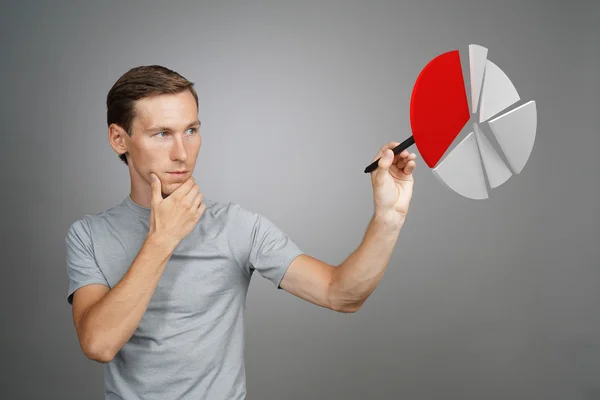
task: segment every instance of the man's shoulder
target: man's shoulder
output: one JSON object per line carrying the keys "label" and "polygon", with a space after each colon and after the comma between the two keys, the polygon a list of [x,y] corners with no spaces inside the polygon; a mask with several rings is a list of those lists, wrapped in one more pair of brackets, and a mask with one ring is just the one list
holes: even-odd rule
{"label": "man's shoulder", "polygon": [[240,203],[233,200],[219,200],[215,198],[206,198],[202,199],[206,206],[206,212],[208,212],[217,219],[226,219],[231,220],[239,217],[251,212],[247,208],[243,207]]}
{"label": "man's shoulder", "polygon": [[247,237],[259,225],[265,221],[269,223],[264,215],[254,209],[250,206],[246,205],[239,201],[230,199],[224,201],[211,198],[204,200],[206,204],[206,209],[205,213],[208,213],[208,217],[205,221],[209,224],[214,224],[219,225],[226,229],[231,235],[234,231],[237,236]]}
{"label": "man's shoulder", "polygon": [[103,210],[96,212],[89,212],[83,214],[72,222],[67,230],[67,239],[76,237],[87,242],[91,242],[93,237],[98,233],[104,232],[107,230],[118,229],[118,227],[131,225],[135,214],[126,204],[126,200],[121,201]]}
{"label": "man's shoulder", "polygon": [[88,230],[90,226],[95,223],[102,220],[118,217],[123,213],[123,202],[118,204],[114,205],[107,209],[94,213],[86,213],[71,223],[69,230],[83,229],[87,228]]}

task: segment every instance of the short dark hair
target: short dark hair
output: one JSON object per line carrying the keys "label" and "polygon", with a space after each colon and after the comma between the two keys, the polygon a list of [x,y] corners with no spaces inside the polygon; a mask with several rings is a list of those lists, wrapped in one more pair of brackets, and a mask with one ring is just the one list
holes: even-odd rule
{"label": "short dark hair", "polygon": [[[114,123],[123,128],[130,137],[133,134],[132,129],[132,124],[135,117],[135,102],[140,99],[156,95],[165,94],[176,94],[188,90],[192,93],[198,107],[198,97],[194,88],[194,84],[176,72],[160,65],[150,65],[146,66],[139,66],[131,69],[120,77],[115,83],[108,93],[106,101],[107,109],[107,122],[108,126]],[[118,156],[127,165],[126,153]]]}

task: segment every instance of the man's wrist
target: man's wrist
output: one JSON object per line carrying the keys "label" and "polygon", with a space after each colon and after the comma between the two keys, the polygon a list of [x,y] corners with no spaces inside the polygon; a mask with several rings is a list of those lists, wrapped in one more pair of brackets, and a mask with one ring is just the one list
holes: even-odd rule
{"label": "man's wrist", "polygon": [[377,223],[392,229],[397,228],[395,229],[400,229],[404,223],[407,215],[400,214],[396,212],[392,211],[382,212],[375,211],[372,219]]}
{"label": "man's wrist", "polygon": [[178,245],[179,241],[177,241],[157,233],[149,233],[144,244],[148,244],[151,248],[156,249],[160,249],[169,254],[173,252]]}

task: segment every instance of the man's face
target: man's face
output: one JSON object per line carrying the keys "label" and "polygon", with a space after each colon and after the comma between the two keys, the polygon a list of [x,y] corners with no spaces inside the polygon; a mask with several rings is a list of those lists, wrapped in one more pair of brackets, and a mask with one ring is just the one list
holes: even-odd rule
{"label": "man's face", "polygon": [[[150,184],[151,180],[150,173],[155,173],[161,181],[163,196],[168,196],[192,175],[201,145],[200,126],[196,102],[192,94],[187,90],[178,94],[164,94],[138,100],[135,105],[136,113],[132,126],[132,136],[126,139],[130,165],[134,182],[140,178]],[[181,174],[174,174],[178,171],[186,171]]]}

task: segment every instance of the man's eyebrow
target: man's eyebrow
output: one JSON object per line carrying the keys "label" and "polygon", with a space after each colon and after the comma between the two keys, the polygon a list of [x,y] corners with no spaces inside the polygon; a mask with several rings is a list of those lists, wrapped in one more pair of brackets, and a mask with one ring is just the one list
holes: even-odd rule
{"label": "man's eyebrow", "polygon": [[[156,126],[143,130],[146,132],[154,132],[171,131],[172,129],[168,127],[160,126]],[[197,125],[200,126],[201,122],[199,119],[188,124],[187,127],[188,128],[192,127]]]}

